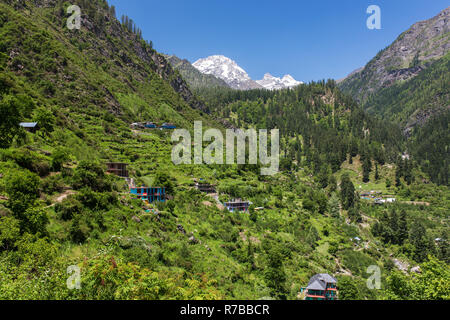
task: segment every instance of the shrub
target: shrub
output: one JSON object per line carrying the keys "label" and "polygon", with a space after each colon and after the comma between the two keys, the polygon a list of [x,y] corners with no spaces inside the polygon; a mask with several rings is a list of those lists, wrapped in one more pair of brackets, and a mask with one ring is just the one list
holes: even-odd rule
{"label": "shrub", "polygon": [[110,191],[112,190],[112,183],[106,175],[102,166],[98,162],[88,161],[82,161],[76,169],[75,169],[73,177],[73,187],[78,190],[83,188],[88,187],[95,191],[101,192]]}
{"label": "shrub", "polygon": [[64,187],[64,183],[63,179],[61,175],[53,175],[55,176],[50,176],[45,179],[43,179],[42,184],[42,191],[47,194],[51,195],[57,192],[59,193],[63,191]]}
{"label": "shrub", "polygon": [[66,221],[70,220],[76,215],[81,213],[83,209],[83,206],[80,201],[79,201],[72,196],[71,196],[67,198],[61,203],[57,203],[55,206],[55,211],[62,220]]}
{"label": "shrub", "polygon": [[70,155],[69,151],[65,148],[58,148],[53,152],[52,156],[51,165],[52,169],[56,171],[60,171],[64,163],[70,160]]}
{"label": "shrub", "polygon": [[111,193],[99,193],[92,190],[88,188],[84,188],[76,195],[76,199],[83,204],[83,206],[92,210],[104,210],[117,203],[117,197]]}
{"label": "shrub", "polygon": [[10,207],[16,215],[22,215],[27,208],[33,204],[35,200],[39,197],[40,181],[39,177],[35,174],[28,171],[21,171],[7,177],[6,182],[6,191],[9,196],[9,205]]}

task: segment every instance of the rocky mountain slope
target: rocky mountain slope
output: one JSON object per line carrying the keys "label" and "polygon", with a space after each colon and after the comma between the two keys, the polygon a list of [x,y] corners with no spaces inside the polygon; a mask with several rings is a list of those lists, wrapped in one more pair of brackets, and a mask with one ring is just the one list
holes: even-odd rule
{"label": "rocky mountain slope", "polygon": [[438,15],[431,19],[414,24],[411,28],[403,33],[388,47],[377,54],[362,70],[351,75],[340,84],[341,89],[351,94],[360,102],[365,103],[371,95],[375,94],[380,90],[391,86],[400,81],[407,81],[417,76],[434,62],[446,55],[450,50],[450,7],[442,11]]}

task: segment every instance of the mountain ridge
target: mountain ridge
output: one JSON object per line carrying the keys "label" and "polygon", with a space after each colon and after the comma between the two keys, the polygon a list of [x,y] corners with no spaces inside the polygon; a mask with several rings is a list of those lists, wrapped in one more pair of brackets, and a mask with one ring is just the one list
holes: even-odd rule
{"label": "mountain ridge", "polygon": [[362,70],[354,72],[338,84],[343,91],[351,94],[356,100],[364,104],[366,103],[370,95],[375,94],[378,90],[389,87],[399,81],[406,81],[412,79],[425,69],[433,62],[443,57],[450,49],[450,7],[448,7],[433,18],[415,23],[407,30],[401,34],[397,38],[393,43],[378,53]]}

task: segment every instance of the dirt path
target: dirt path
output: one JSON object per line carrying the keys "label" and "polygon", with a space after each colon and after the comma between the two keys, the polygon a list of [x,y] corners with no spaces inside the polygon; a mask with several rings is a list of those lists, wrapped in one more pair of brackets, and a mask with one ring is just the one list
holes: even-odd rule
{"label": "dirt path", "polygon": [[48,208],[52,207],[56,205],[56,203],[60,203],[64,201],[68,196],[75,194],[75,191],[73,190],[66,190],[65,192],[61,194],[57,197],[54,199],[54,203],[49,206],[45,207]]}

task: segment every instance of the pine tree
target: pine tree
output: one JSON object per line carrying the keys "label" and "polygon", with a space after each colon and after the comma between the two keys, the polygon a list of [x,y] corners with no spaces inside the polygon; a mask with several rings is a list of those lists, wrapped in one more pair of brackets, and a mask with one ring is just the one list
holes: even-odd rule
{"label": "pine tree", "polygon": [[364,156],[363,167],[363,182],[367,183],[368,182],[370,181],[371,163],[370,158],[366,156],[365,158]]}
{"label": "pine tree", "polygon": [[348,174],[344,174],[341,179],[341,202],[344,209],[347,210],[353,207],[354,207],[356,201],[355,190],[354,186]]}
{"label": "pine tree", "polygon": [[407,215],[405,210],[402,210],[400,214],[398,225],[398,229],[397,234],[398,244],[402,245],[404,242],[408,237],[408,230],[407,219]]}
{"label": "pine tree", "polygon": [[378,163],[376,163],[375,172],[375,180],[378,181],[380,177],[379,174],[378,167]]}
{"label": "pine tree", "polygon": [[339,200],[335,193],[333,193],[328,203],[330,214],[333,218],[340,218],[340,205]]}

